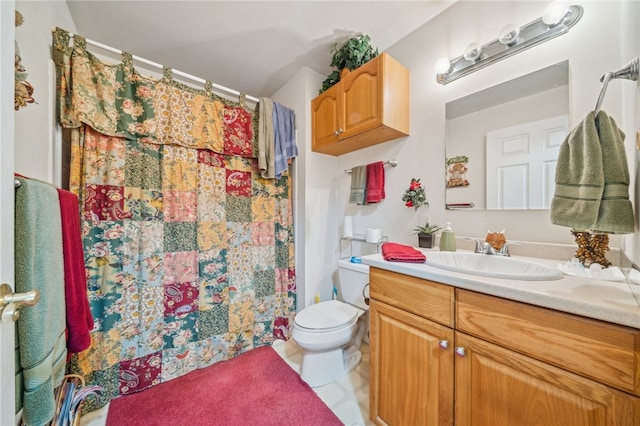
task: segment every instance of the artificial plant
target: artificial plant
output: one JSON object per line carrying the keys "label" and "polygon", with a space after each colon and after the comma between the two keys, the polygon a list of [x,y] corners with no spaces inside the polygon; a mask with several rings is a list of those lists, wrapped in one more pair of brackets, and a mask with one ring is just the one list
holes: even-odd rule
{"label": "artificial plant", "polygon": [[343,69],[353,70],[368,62],[379,54],[378,49],[374,48],[370,45],[370,37],[367,35],[360,34],[347,39],[339,48],[337,42],[331,50],[332,56],[331,65],[334,69],[322,83],[322,88],[319,93],[322,93],[335,84],[340,80],[340,74]]}

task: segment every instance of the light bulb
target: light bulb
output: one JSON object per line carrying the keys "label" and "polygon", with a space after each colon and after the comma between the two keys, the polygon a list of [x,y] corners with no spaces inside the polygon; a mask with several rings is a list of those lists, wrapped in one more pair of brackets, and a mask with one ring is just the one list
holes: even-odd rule
{"label": "light bulb", "polygon": [[437,74],[444,74],[448,73],[451,69],[451,64],[448,58],[441,58],[436,62],[435,66],[435,70]]}
{"label": "light bulb", "polygon": [[543,15],[542,20],[546,25],[553,26],[558,25],[564,18],[569,10],[569,4],[565,1],[554,1],[545,8]]}
{"label": "light bulb", "polygon": [[474,62],[480,58],[482,51],[482,47],[480,46],[476,43],[470,43],[465,50],[464,55],[463,55],[465,59],[470,61],[474,61]]}
{"label": "light bulb", "polygon": [[500,32],[498,39],[501,44],[506,45],[512,45],[517,42],[520,31],[520,27],[518,27],[513,24],[509,24],[503,28]]}

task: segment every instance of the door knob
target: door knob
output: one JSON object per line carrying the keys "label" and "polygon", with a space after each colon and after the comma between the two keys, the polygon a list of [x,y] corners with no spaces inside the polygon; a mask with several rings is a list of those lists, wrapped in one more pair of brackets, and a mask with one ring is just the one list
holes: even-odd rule
{"label": "door knob", "polygon": [[456,347],[455,350],[455,352],[458,356],[463,357],[466,355],[466,352],[464,347]]}
{"label": "door knob", "polygon": [[16,321],[20,315],[19,309],[23,306],[33,306],[38,302],[40,295],[37,290],[33,290],[23,293],[14,293],[13,290],[9,284],[4,283],[0,285],[0,313],[2,322]]}
{"label": "door knob", "polygon": [[439,341],[439,346],[444,349],[447,349],[449,344],[448,340],[444,339]]}

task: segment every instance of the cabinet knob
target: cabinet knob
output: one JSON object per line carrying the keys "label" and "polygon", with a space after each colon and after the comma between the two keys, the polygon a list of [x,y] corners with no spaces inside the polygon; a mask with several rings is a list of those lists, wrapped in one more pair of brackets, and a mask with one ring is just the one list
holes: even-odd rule
{"label": "cabinet knob", "polygon": [[339,128],[338,131],[339,134],[343,133],[345,131],[341,128]]}
{"label": "cabinet knob", "polygon": [[340,134],[339,130],[336,130],[334,133],[335,136],[338,136]]}
{"label": "cabinet knob", "polygon": [[455,352],[458,356],[463,357],[466,355],[466,352],[464,348],[462,347],[456,347],[455,350]]}
{"label": "cabinet knob", "polygon": [[440,340],[439,342],[439,346],[444,349],[448,349],[448,340]]}

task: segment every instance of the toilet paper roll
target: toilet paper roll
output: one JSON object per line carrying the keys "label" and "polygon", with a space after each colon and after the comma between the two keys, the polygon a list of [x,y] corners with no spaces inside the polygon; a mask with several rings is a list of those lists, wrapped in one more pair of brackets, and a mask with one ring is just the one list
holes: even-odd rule
{"label": "toilet paper roll", "polygon": [[370,243],[377,243],[381,240],[382,236],[382,234],[381,229],[367,228],[366,233],[366,241]]}
{"label": "toilet paper roll", "polygon": [[343,237],[348,238],[353,237],[353,220],[352,216],[346,216],[344,217],[343,228]]}

